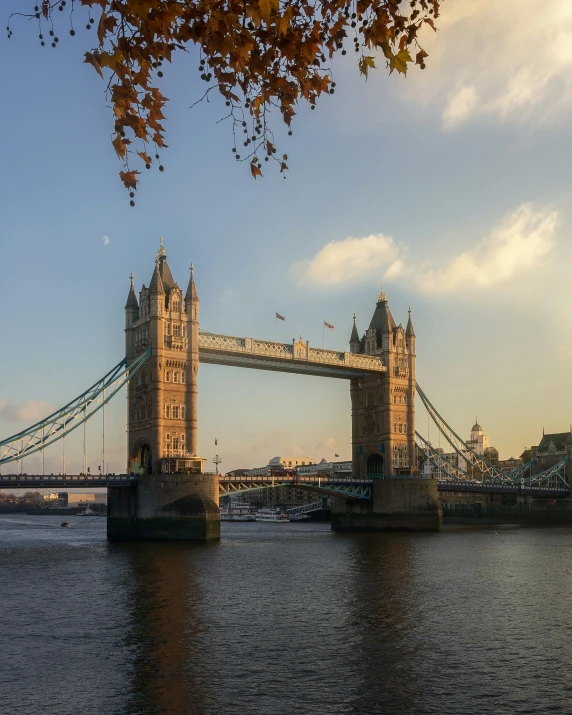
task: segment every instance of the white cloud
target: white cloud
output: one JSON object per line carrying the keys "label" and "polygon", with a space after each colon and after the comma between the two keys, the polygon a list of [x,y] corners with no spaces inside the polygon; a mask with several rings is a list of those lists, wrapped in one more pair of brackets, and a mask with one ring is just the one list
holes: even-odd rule
{"label": "white cloud", "polygon": [[472,250],[461,253],[441,267],[424,272],[416,271],[422,290],[433,292],[448,292],[470,287],[488,287],[511,279],[529,271],[544,257],[551,251],[554,245],[554,235],[558,217],[556,212],[548,209],[534,210],[530,204],[524,204],[506,216],[500,224]]}
{"label": "white cloud", "polygon": [[102,238],[103,244],[105,245],[109,245],[110,241],[109,237],[107,235],[103,235]]}
{"label": "white cloud", "polygon": [[328,437],[320,441],[316,446],[316,451],[320,450],[325,452],[329,452],[334,450],[336,446],[336,441],[334,437]]}
{"label": "white cloud", "polygon": [[50,414],[51,408],[49,404],[41,401],[32,401],[18,404],[12,403],[6,399],[0,399],[0,420],[11,421],[26,421],[33,423]]}
{"label": "white cloud", "polygon": [[572,1],[564,0],[447,0],[436,23],[439,31],[435,34],[427,27],[420,40],[430,54],[425,72],[410,72],[406,90],[410,98],[427,104],[434,103],[441,107],[444,128],[451,129],[478,116],[487,116],[503,122],[538,123],[560,119],[566,122],[572,111]]}
{"label": "white cloud", "polygon": [[402,264],[399,258],[401,251],[392,238],[381,234],[377,234],[359,238],[349,237],[339,241],[333,241],[326,245],[310,260],[299,261],[292,265],[291,271],[300,284],[325,285],[336,285],[353,282],[376,276],[382,276],[388,271],[399,272]]}
{"label": "white cloud", "polygon": [[295,263],[290,269],[302,284],[328,287],[371,280],[405,280],[424,292],[449,292],[488,287],[518,278],[535,267],[554,247],[558,213],[550,208],[536,209],[530,204],[523,204],[503,218],[474,248],[462,252],[439,265],[429,261],[424,265],[407,264],[400,257],[406,254],[408,248],[381,234],[330,242],[315,255],[313,259]]}
{"label": "white cloud", "polygon": [[230,287],[224,289],[221,293],[218,298],[218,302],[222,305],[226,306],[231,305],[238,299],[239,295],[238,291]]}

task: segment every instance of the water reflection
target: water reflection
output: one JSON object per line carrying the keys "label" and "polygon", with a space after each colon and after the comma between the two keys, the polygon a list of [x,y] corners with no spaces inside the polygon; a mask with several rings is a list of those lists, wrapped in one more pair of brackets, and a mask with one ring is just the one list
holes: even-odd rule
{"label": "water reflection", "polygon": [[357,637],[355,663],[362,682],[362,687],[354,699],[352,712],[359,713],[417,713],[422,712],[423,698],[416,671],[425,646],[424,640],[419,631],[419,615],[413,587],[412,571],[415,567],[415,554],[412,537],[404,534],[372,534],[356,536],[352,539],[352,554],[353,564],[351,573],[352,593],[348,603],[353,622],[347,625],[354,629]]}
{"label": "water reflection", "polygon": [[126,644],[132,656],[131,686],[128,701],[123,713],[127,715],[179,715],[183,713],[206,715],[215,712],[213,697],[208,688],[205,667],[207,627],[198,615],[204,595],[200,580],[195,569],[197,551],[208,549],[208,545],[168,544],[130,544],[121,547],[126,551],[129,568],[126,574],[129,622],[126,638]]}

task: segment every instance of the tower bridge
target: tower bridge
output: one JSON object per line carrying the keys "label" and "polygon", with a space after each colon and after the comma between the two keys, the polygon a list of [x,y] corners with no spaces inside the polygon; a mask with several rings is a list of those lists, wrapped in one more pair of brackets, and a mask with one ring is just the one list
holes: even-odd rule
{"label": "tower bridge", "polygon": [[[199,298],[192,264],[185,292],[173,278],[161,240],[149,286],[143,285],[137,295],[132,274],[125,310],[126,356],[117,366],[77,398],[42,421],[0,442],[0,466],[40,452],[55,442],[63,439],[64,467],[62,475],[0,475],[0,487],[43,487],[108,486],[108,537],[118,539],[216,539],[220,532],[219,497],[269,486],[294,485],[319,490],[332,496],[332,528],[386,528],[439,529],[441,521],[440,493],[502,493],[560,498],[569,496],[570,454],[563,453],[556,459],[537,458],[508,474],[488,463],[445,422],[416,382],[416,339],[410,310],[405,328],[394,320],[385,293],[380,291],[369,326],[360,338],[355,314],[347,352],[318,349],[301,339],[283,343],[206,332],[199,329]],[[349,380],[352,434],[352,477],[324,479],[303,474],[279,480],[274,477],[223,477],[204,473],[205,460],[198,455],[198,372],[200,363],[241,367]],[[127,387],[128,462],[125,475],[88,475],[85,456],[83,475],[65,475],[65,437],[78,426],[86,424],[126,383]],[[450,463],[415,429],[415,401],[416,391],[441,435],[461,457],[465,468]],[[419,457],[447,478],[441,481],[418,474]]]}

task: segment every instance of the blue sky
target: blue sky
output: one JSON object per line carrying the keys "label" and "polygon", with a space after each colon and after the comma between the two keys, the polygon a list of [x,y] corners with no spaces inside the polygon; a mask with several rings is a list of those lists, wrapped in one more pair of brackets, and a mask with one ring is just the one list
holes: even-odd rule
{"label": "blue sky", "polygon": [[[539,441],[542,431],[565,431],[572,421],[569,399],[572,350],[570,233],[572,66],[572,10],[564,0],[507,0],[502,6],[482,0],[445,0],[438,35],[427,34],[428,69],[390,78],[382,68],[361,79],[350,54],[335,64],[336,94],[321,101],[315,113],[300,105],[291,137],[283,137],[278,118],[279,150],[288,152],[290,171],[286,180],[270,168],[263,179],[252,180],[247,165],[233,162],[231,126],[215,123],[225,113],[222,100],[188,109],[203,89],[194,55],[180,60],[165,71],[167,144],[162,159],[166,172],[145,172],[133,210],[117,176],[119,166],[110,142],[112,115],[104,100],[104,83],[82,59],[91,34],[81,29],[73,39],[62,30],[58,49],[40,47],[34,28],[22,20],[13,22],[14,37],[0,39],[3,170],[0,228],[4,273],[0,286],[2,306],[2,368],[0,380],[0,435],[7,436],[76,395],[121,359],[124,349],[124,305],[132,270],[138,287],[150,280],[159,238],[163,236],[173,274],[181,285],[187,284],[189,262],[195,263],[203,330],[272,339],[275,309],[287,317],[277,337],[285,341],[301,336],[321,346],[323,319],[335,324],[326,346],[346,349],[355,310],[361,333],[368,325],[382,281],[396,320],[405,323],[410,305],[417,337],[417,379],[457,432],[467,436],[476,415],[503,458]],[[212,460],[216,435],[224,469],[262,464],[276,454],[350,457],[349,391],[345,382],[202,365],[199,384],[199,452]],[[125,461],[124,400],[118,397],[110,410],[112,471],[121,471]],[[99,465],[100,441],[97,424],[90,435],[90,465]],[[59,449],[45,460],[59,472]],[[10,0],[1,9],[6,16],[22,3]],[[426,434],[426,419],[419,408],[418,427]],[[78,443],[70,451],[80,467]]]}

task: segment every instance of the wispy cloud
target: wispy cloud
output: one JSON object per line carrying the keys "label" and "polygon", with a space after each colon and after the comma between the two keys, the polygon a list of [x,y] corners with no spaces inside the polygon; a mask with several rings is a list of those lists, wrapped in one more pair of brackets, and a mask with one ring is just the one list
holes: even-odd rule
{"label": "wispy cloud", "polygon": [[421,271],[416,272],[422,289],[429,292],[448,292],[470,287],[474,288],[487,287],[502,283],[529,271],[544,257],[551,251],[554,245],[554,234],[557,223],[557,213],[552,210],[534,210],[530,204],[523,204],[519,208],[507,215],[499,225],[472,250],[464,252],[456,256],[439,268],[430,269],[424,275]]}
{"label": "wispy cloud", "polygon": [[339,241],[333,241],[325,246],[311,259],[297,262],[292,265],[291,271],[300,284],[315,285],[332,285],[347,284],[370,277],[381,276],[387,271],[393,269],[394,273],[400,271],[402,264],[399,258],[402,252],[391,237],[380,234],[376,234],[360,238],[349,237]]}
{"label": "wispy cloud", "polygon": [[487,116],[498,121],[536,124],[559,119],[566,121],[572,112],[572,3],[568,0],[503,0],[499,2],[488,0],[447,0],[437,22],[439,33],[425,32],[422,39],[430,55],[425,72],[412,73],[405,91],[416,101],[441,105],[443,127],[452,129],[478,116]]}
{"label": "wispy cloud", "polygon": [[29,401],[25,403],[13,403],[6,399],[0,399],[0,420],[9,421],[27,421],[32,423],[50,414],[51,408],[49,404],[41,401]]}
{"label": "wispy cloud", "polygon": [[370,280],[405,280],[424,292],[440,293],[487,287],[506,282],[531,270],[552,251],[555,243],[554,236],[558,218],[557,212],[550,208],[535,209],[531,204],[523,204],[509,214],[471,249],[454,255],[439,266],[429,262],[423,265],[409,263],[399,257],[407,254],[407,247],[382,234],[358,238],[352,237],[328,243],[311,259],[296,263],[290,268],[301,284],[323,287],[337,286]]}

